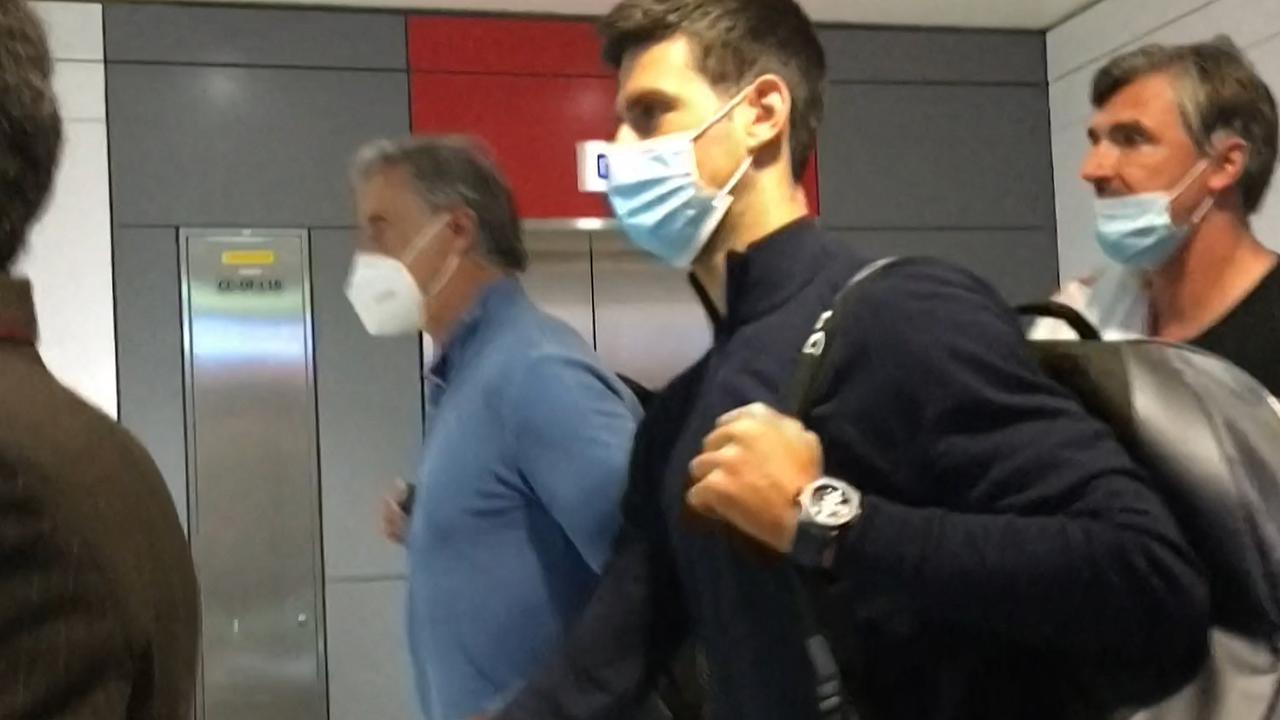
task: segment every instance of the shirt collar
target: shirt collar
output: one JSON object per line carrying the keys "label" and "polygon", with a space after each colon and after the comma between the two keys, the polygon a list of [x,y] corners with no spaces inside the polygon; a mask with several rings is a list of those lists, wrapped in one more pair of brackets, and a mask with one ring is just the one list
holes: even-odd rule
{"label": "shirt collar", "polygon": [[514,302],[523,292],[518,279],[513,276],[506,276],[485,287],[476,301],[462,317],[451,336],[437,352],[430,371],[430,379],[439,383],[447,382],[449,374],[462,359],[471,340],[495,313]]}
{"label": "shirt collar", "polygon": [[732,334],[738,329],[767,315],[782,306],[809,285],[817,270],[821,268],[826,251],[815,221],[811,218],[803,218],[785,226],[750,246],[745,252],[730,252],[726,261],[726,313],[722,317],[701,285],[691,275],[691,281],[718,334]]}

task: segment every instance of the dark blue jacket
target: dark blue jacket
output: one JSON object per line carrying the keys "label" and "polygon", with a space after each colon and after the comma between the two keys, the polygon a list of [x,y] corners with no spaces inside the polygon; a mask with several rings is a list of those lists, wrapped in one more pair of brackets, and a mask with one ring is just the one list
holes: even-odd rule
{"label": "dark blue jacket", "polygon": [[[1109,431],[1039,371],[1025,346],[1018,320],[990,287],[964,270],[926,261],[894,268],[865,288],[834,344],[836,371],[807,421],[823,440],[828,474],[848,480],[865,492],[864,511],[838,551],[834,577],[819,603],[843,672],[867,720],[958,720],[1098,718],[1103,707],[1151,698],[1189,679],[1204,657],[1208,618],[1206,582],[1169,513]],[[726,316],[715,319],[715,347],[664,391],[637,435],[623,530],[614,560],[563,656],[525,689],[501,719],[625,719],[674,650],[692,634],[704,645],[711,671],[713,715],[718,720],[808,720],[814,717],[814,686],[785,560],[726,527],[693,517],[684,505],[689,463],[719,414],[754,401],[778,403],[815,319],[866,260],[802,220],[728,260]]]}

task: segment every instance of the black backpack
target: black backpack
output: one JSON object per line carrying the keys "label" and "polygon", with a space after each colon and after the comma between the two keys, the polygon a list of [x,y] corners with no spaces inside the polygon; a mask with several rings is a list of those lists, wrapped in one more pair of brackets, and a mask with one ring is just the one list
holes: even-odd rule
{"label": "black backpack", "polygon": [[[1196,678],[1177,693],[1151,707],[1119,709],[1106,720],[1280,720],[1280,403],[1254,378],[1222,358],[1193,347],[1153,340],[1102,341],[1090,324],[1070,307],[1046,303],[1020,308],[1021,314],[1061,319],[1076,330],[1079,341],[1028,341],[1044,372],[1074,394],[1089,412],[1106,423],[1149,474],[1156,490],[1172,510],[1188,542],[1204,566],[1209,583],[1212,612],[1209,659]],[[829,334],[841,331],[839,318],[856,298],[858,287],[905,260],[887,259],[869,265],[846,285],[805,344],[788,398],[793,416],[803,419],[817,389],[826,385],[828,369],[823,362]],[[856,716],[840,685],[839,673],[805,592],[800,594],[799,611],[805,622],[818,681],[817,693],[824,720],[846,720]]]}
{"label": "black backpack", "polygon": [[[681,648],[672,660],[660,673],[657,680],[657,693],[662,705],[662,709],[647,708],[636,720],[703,720],[708,716],[707,701],[709,678],[704,658],[697,644],[691,640]],[[618,373],[618,378],[634,395],[643,410],[648,411],[658,394],[638,381]]]}

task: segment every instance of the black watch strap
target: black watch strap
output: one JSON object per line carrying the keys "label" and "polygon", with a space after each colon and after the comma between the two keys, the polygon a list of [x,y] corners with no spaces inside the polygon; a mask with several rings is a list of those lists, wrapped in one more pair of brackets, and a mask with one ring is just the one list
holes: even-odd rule
{"label": "black watch strap", "polygon": [[820,525],[802,518],[798,524],[795,538],[790,557],[797,565],[814,570],[830,570],[834,555],[834,546],[839,534],[838,530]]}

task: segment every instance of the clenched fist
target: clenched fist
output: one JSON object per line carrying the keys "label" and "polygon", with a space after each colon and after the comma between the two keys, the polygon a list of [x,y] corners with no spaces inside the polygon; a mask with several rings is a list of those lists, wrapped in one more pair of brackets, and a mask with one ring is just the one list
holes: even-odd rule
{"label": "clenched fist", "polygon": [[690,463],[691,486],[686,495],[688,505],[702,515],[725,522],[780,553],[789,553],[793,545],[799,516],[798,496],[805,487],[822,475],[823,460],[820,441],[798,421],[784,415],[761,403],[756,403],[728,413],[720,418],[715,429],[704,439],[703,452]]}
{"label": "clenched fist", "polygon": [[391,491],[383,497],[381,504],[381,526],[384,537],[395,543],[403,545],[407,531],[408,517],[403,506],[410,496],[410,487],[401,479],[397,479],[395,484]]}

